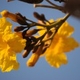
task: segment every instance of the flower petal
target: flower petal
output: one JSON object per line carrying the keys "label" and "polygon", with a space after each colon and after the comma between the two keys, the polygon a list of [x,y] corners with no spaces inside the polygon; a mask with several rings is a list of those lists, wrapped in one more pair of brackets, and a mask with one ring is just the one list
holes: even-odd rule
{"label": "flower petal", "polygon": [[59,68],[62,64],[67,64],[68,60],[67,62],[67,58],[65,54],[63,53],[56,54],[52,52],[47,54],[46,55],[45,57],[47,62],[53,67]]}
{"label": "flower petal", "polygon": [[12,24],[8,21],[7,22],[6,18],[2,17],[1,19],[0,17],[0,33],[3,32],[7,32],[5,31],[10,32],[11,32],[11,28]]}
{"label": "flower petal", "polygon": [[63,52],[70,52],[70,51],[75,49],[75,48],[79,47],[79,43],[73,38],[71,37],[69,38],[64,38],[63,43],[64,43],[63,46]]}
{"label": "flower petal", "polygon": [[0,27],[0,68],[2,72],[8,72],[12,70],[17,70],[19,67],[19,63],[17,62],[16,55],[17,52],[21,52],[24,48],[26,44],[26,40],[22,38],[22,37],[17,34],[12,32],[11,27],[12,29],[12,24],[6,20],[6,19],[2,17],[1,19],[0,17],[0,24],[1,22]]}
{"label": "flower petal", "polygon": [[68,24],[68,22],[64,22],[58,31],[57,35],[58,34],[66,37],[69,36],[73,33],[74,29],[73,27]]}
{"label": "flower petal", "polygon": [[3,35],[3,38],[6,42],[11,48],[11,49],[17,53],[22,51],[26,45],[26,41],[27,40],[23,39],[15,33],[11,33],[13,34],[7,34]]}
{"label": "flower petal", "polygon": [[0,67],[3,73],[4,72],[8,72],[12,70],[13,68],[13,70],[17,70],[19,68],[19,64],[16,59],[16,55],[15,52],[11,51],[13,50],[7,49],[10,47],[6,47],[8,48],[1,51],[0,52]]}

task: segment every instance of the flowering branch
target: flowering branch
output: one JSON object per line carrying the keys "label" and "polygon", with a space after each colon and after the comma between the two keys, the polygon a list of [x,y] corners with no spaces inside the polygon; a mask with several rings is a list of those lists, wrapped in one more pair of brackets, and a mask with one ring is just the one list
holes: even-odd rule
{"label": "flowering branch", "polygon": [[[33,12],[33,16],[39,21],[36,22],[24,16],[20,13],[13,13],[6,10],[3,10],[0,14],[2,17],[0,19],[0,24],[1,22],[0,29],[0,38],[1,42],[0,47],[0,68],[2,71],[3,72],[8,72],[12,70],[17,70],[19,68],[19,64],[16,57],[16,54],[19,53],[24,50],[23,54],[22,52],[22,57],[25,58],[30,54],[30,52],[32,53],[26,64],[27,64],[28,67],[33,67],[42,55],[42,54],[46,54],[44,55],[43,55],[48,63],[52,66],[58,68],[63,64],[67,64],[67,55],[66,57],[65,53],[69,52],[74,49],[78,47],[79,47],[79,43],[72,37],[71,38],[71,34],[74,32],[74,28],[69,25],[67,21],[66,23],[67,19],[71,16],[71,13],[69,12],[63,17],[54,21],[55,20],[47,20],[45,15],[44,14],[40,14],[37,12]],[[58,10],[64,13],[66,13],[67,12],[64,7],[60,6],[55,4],[49,0],[45,0],[51,5],[47,5],[37,4],[43,2],[43,0],[25,0],[27,1],[19,0],[30,4],[36,3],[34,6],[37,8],[37,7],[50,8]],[[16,26],[14,29],[14,33],[11,29],[12,24],[8,21],[7,20],[6,18],[10,18],[13,21],[19,24],[19,26]],[[13,0],[8,0],[8,2],[15,1]],[[33,27],[35,28],[32,28]],[[69,47],[66,47],[67,46]]]}

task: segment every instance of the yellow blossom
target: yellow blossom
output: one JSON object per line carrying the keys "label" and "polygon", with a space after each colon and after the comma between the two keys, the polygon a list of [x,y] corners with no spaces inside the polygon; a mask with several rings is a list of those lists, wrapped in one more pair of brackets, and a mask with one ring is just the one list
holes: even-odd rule
{"label": "yellow blossom", "polygon": [[19,68],[19,64],[16,57],[16,53],[18,53],[22,51],[24,49],[26,40],[22,39],[23,38],[19,36],[15,33],[11,31],[12,25],[11,23],[6,20],[7,19],[3,17],[1,18],[0,19],[0,68],[2,71],[3,72],[8,72],[12,70],[13,68],[13,70],[17,70]]}
{"label": "yellow blossom", "polygon": [[[65,21],[58,31],[54,37],[50,46],[46,51],[44,54],[46,55],[44,55],[47,62],[52,66],[58,68],[63,64],[67,64],[68,60],[67,62],[67,55],[66,57],[65,52],[69,52],[79,46],[78,42],[72,37],[71,36],[72,32],[73,34],[74,28],[71,26],[66,22]],[[39,34],[41,35],[44,34],[42,33],[46,31],[45,30],[41,32],[40,30]],[[41,27],[40,26],[36,27],[40,29]],[[52,21],[53,20],[49,21],[52,22]]]}
{"label": "yellow blossom", "polygon": [[0,19],[0,33],[9,32],[11,32],[11,28],[12,24],[9,22],[3,17],[1,18]]}
{"label": "yellow blossom", "polygon": [[[53,67],[59,68],[62,64],[66,64],[68,62],[67,59],[66,55],[63,53],[58,54],[60,53],[53,53],[51,49],[51,51],[49,50],[51,52],[47,52],[46,59],[49,64]],[[49,55],[49,53],[50,53],[50,54]]]}

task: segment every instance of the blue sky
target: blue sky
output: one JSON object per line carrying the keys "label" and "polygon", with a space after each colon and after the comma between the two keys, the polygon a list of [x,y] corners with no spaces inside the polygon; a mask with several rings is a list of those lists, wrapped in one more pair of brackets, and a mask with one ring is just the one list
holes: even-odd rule
{"label": "blue sky", "polygon": [[[80,59],[80,48],[79,48],[75,49],[75,50],[68,53],[67,52],[68,61],[69,61],[67,65],[64,65],[62,66],[58,69],[51,67],[46,61],[44,57],[40,58],[36,65],[34,67],[30,68],[26,66],[26,62],[29,57],[24,59],[23,60],[22,55],[18,55],[17,58],[18,56],[18,61],[20,62],[20,66],[19,70],[15,71],[12,71],[8,73],[2,73],[0,70],[0,80],[80,80],[80,61],[79,63]],[[32,13],[35,11],[39,12],[40,13],[44,13],[47,19],[56,19],[64,16],[65,15],[61,12],[53,9],[39,8],[34,8],[33,5],[28,4],[26,3],[20,2],[16,0],[13,2],[8,3],[6,0],[1,0],[0,3],[0,11],[4,10],[5,9],[10,11],[14,13],[19,12],[21,13],[28,18],[33,20],[36,21],[38,21],[34,18]],[[66,21],[70,22],[68,23],[73,26],[75,30],[74,34],[72,35],[79,43],[80,41],[80,21],[72,17],[71,17]],[[19,25],[15,23],[13,22],[12,21],[13,25],[14,26]],[[46,2],[44,1],[43,3],[45,4]]]}

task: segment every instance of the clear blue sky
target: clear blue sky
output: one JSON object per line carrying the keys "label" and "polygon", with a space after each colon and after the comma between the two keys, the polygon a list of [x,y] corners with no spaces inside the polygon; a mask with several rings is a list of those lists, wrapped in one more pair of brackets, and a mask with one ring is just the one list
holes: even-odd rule
{"label": "clear blue sky", "polygon": [[[18,60],[20,63],[20,67],[18,71],[12,71],[8,73],[2,73],[0,70],[0,80],[80,80],[80,48],[75,49],[74,51],[67,53],[68,61],[69,61],[67,65],[64,65],[62,66],[58,69],[52,67],[45,61],[44,57],[39,59],[39,60],[35,66],[36,67],[30,68],[29,69],[26,65],[26,62],[29,57],[25,59],[23,59],[21,55],[18,55]],[[45,14],[47,18],[48,19],[52,19],[50,18],[56,19],[60,17],[62,17],[65,15],[61,12],[56,10],[51,9],[39,8],[33,8],[33,5],[30,5],[26,3],[20,2],[16,0],[13,2],[9,2],[11,3],[6,2],[6,0],[0,0],[0,11],[4,10],[5,9],[10,11],[14,13],[19,12],[23,14],[25,16],[36,21],[37,21],[33,16],[32,12],[33,13],[35,11],[39,12],[40,13],[45,13]],[[74,38],[79,42],[80,42],[80,21],[75,19],[76,18],[71,17],[66,21],[68,21],[70,25],[74,26],[75,30],[74,34],[73,35]],[[13,22],[13,26],[19,25],[14,23]]]}

